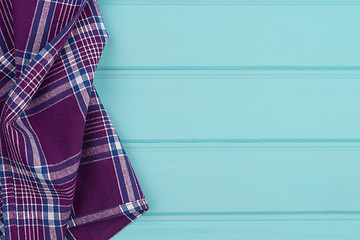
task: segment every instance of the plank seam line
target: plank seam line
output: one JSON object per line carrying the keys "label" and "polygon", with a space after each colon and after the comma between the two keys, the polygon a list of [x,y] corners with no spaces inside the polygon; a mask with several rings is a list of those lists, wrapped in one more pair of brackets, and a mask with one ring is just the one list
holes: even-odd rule
{"label": "plank seam line", "polygon": [[360,215],[360,210],[358,211],[267,211],[245,212],[148,212],[147,215],[156,216],[178,215],[339,215],[337,214],[346,215]]}
{"label": "plank seam line", "polygon": [[241,70],[245,71],[256,70],[270,71],[272,70],[291,71],[295,70],[300,71],[310,71],[308,70],[317,71],[360,71],[360,66],[282,66],[278,66],[138,66],[116,67],[99,67],[98,70],[103,71],[105,70],[110,71],[139,70],[143,71],[158,70],[169,70],[178,71],[195,70],[193,71],[206,70],[222,71],[231,70]]}
{"label": "plank seam line", "polygon": [[123,139],[122,141],[129,143],[212,143],[214,142],[219,143],[217,142],[226,143],[226,142],[233,143],[271,143],[275,142],[286,143],[307,143],[311,142],[322,143],[337,143],[341,142],[356,143],[360,143],[360,139],[130,139]]}
{"label": "plank seam line", "polygon": [[179,0],[175,1],[171,1],[159,0],[161,1],[151,0],[145,1],[143,0],[139,1],[133,0],[135,1],[125,1],[117,0],[119,1],[103,0],[99,0],[99,5],[360,5],[358,1],[311,1],[278,1],[274,0],[270,1],[263,1],[259,0],[249,1],[209,1],[197,1],[193,0],[191,1]]}

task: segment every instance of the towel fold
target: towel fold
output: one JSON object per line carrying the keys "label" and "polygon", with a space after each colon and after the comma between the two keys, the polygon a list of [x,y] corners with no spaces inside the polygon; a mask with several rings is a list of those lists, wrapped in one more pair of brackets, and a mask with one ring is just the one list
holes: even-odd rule
{"label": "towel fold", "polygon": [[0,239],[28,240],[53,239],[69,239],[104,240],[109,239],[148,210],[149,206],[121,141],[107,113],[93,84],[95,72],[108,36],[96,0],[0,0],[0,186],[1,190],[0,215]]}

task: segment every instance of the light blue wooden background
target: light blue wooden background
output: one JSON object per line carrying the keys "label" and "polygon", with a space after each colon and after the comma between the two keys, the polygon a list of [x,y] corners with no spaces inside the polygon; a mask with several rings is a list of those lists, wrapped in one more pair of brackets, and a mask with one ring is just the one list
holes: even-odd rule
{"label": "light blue wooden background", "polygon": [[99,0],[100,8],[110,37],[96,73],[95,84],[129,156],[150,205],[150,210],[115,236],[113,240],[185,240],[199,239],[214,240],[233,239],[258,240],[360,240],[360,1],[324,0],[313,1],[305,0],[223,1],[219,0],[179,1],[145,0],[141,1]]}

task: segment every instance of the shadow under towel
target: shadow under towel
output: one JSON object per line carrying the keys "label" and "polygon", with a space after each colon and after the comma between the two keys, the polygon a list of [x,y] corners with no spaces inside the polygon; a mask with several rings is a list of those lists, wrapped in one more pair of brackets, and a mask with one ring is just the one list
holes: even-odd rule
{"label": "shadow under towel", "polygon": [[0,211],[0,239],[28,240],[53,239],[78,239],[105,240],[109,239],[140,216],[149,209],[148,205],[128,157],[93,84],[94,75],[102,52],[108,38],[96,0],[0,0],[0,180],[1,194]]}

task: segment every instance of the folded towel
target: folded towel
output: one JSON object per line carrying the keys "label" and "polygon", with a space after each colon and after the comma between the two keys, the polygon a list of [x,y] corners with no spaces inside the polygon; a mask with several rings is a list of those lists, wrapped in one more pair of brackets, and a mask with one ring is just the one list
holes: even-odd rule
{"label": "folded towel", "polygon": [[1,194],[0,239],[24,239],[28,240],[53,239],[75,239],[98,240],[109,239],[144,213],[149,207],[125,150],[93,84],[94,75],[108,36],[96,0],[0,0],[0,180]]}

